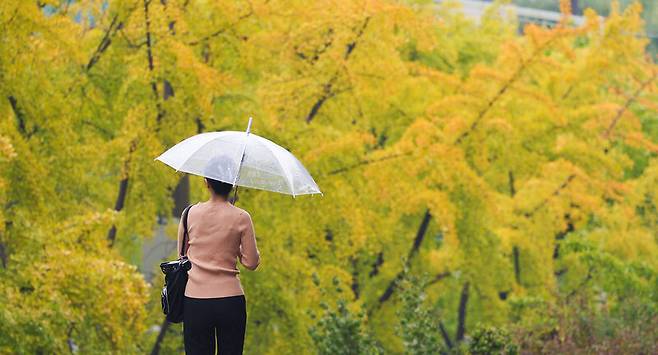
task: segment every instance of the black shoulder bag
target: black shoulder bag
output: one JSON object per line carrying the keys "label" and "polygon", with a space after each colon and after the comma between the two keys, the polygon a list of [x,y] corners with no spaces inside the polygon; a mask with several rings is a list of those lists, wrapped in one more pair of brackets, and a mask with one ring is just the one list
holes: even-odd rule
{"label": "black shoulder bag", "polygon": [[180,256],[178,260],[160,263],[160,268],[165,275],[165,279],[161,294],[161,306],[167,320],[172,323],[179,323],[183,321],[183,306],[185,289],[188,279],[188,272],[191,268],[191,261],[187,258],[185,247],[189,236],[187,222],[187,217],[192,204],[184,210],[182,217],[184,229],[184,233],[180,252]]}

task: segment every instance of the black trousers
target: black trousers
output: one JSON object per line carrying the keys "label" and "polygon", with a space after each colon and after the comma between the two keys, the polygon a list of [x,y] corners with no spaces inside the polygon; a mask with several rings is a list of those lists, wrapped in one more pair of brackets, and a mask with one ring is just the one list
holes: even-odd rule
{"label": "black trousers", "polygon": [[244,295],[204,299],[184,297],[184,316],[183,327],[185,351],[187,355],[215,355],[215,344],[217,339],[220,355],[235,355],[242,354],[246,327],[246,300]]}

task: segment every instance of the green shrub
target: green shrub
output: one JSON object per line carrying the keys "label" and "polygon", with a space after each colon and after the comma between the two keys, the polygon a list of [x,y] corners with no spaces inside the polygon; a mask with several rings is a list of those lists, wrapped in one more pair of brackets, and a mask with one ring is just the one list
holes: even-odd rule
{"label": "green shrub", "polygon": [[489,326],[478,325],[473,333],[472,333],[468,347],[468,352],[475,355],[482,354],[518,354],[518,348],[512,341],[510,334],[505,329]]}
{"label": "green shrub", "polygon": [[352,314],[347,307],[345,300],[341,299],[337,301],[337,308],[333,311],[325,302],[321,305],[325,309],[325,313],[315,326],[311,327],[309,331],[320,355],[347,354],[345,355],[358,354],[380,354],[383,352],[381,348],[372,338],[364,328],[365,316],[363,312]]}

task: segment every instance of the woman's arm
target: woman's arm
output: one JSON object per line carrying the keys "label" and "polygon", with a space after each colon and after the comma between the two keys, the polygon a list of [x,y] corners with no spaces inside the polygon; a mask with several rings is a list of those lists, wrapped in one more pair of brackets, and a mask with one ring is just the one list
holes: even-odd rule
{"label": "woman's arm", "polygon": [[260,255],[257,247],[253,223],[250,216],[246,211],[241,216],[244,226],[241,237],[240,252],[239,259],[242,265],[251,270],[255,270],[258,266],[260,262]]}

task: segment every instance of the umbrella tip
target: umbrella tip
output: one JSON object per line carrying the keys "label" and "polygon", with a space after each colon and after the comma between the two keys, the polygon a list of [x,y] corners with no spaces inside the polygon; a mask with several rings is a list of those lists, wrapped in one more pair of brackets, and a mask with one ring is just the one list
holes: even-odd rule
{"label": "umbrella tip", "polygon": [[247,134],[251,133],[250,132],[253,119],[252,117],[249,117],[248,125],[246,131]]}

